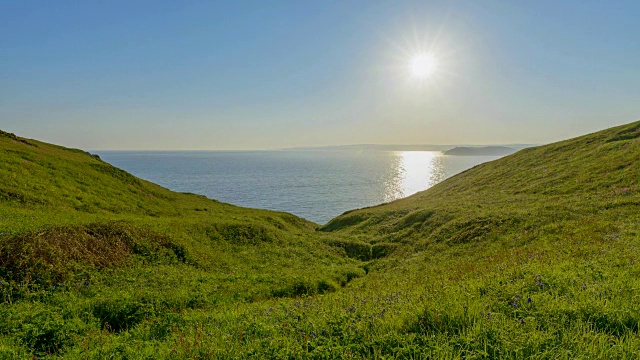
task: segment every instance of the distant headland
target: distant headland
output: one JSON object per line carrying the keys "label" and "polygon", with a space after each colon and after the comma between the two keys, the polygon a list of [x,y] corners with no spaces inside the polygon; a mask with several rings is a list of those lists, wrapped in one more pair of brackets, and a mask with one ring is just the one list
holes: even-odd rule
{"label": "distant headland", "polygon": [[483,147],[456,147],[449,150],[443,152],[444,155],[463,156],[503,156],[511,154],[517,151],[516,149],[510,147],[502,146],[487,146]]}

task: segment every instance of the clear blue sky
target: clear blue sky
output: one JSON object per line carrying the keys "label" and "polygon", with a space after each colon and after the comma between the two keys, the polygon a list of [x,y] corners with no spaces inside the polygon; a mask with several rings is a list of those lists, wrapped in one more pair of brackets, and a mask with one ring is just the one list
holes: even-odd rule
{"label": "clear blue sky", "polygon": [[[252,149],[364,143],[395,144],[516,143],[544,143],[640,119],[640,1],[227,1],[56,1],[0,0],[0,128],[22,136],[87,149]],[[418,48],[429,49],[438,60],[438,71],[428,80],[411,79],[406,66]]]}

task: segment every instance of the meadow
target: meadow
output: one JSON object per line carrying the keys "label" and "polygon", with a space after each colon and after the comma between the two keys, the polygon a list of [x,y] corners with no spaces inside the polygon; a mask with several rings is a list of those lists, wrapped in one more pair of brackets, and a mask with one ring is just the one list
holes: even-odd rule
{"label": "meadow", "polygon": [[481,164],[413,196],[378,206],[347,212],[322,227],[290,214],[237,207],[197,195],[173,192],[128,174],[85,152],[0,132],[0,358],[126,358],[130,359],[235,358],[404,359],[635,358],[640,357],[640,256],[640,121],[561,142],[524,150],[492,162]]}

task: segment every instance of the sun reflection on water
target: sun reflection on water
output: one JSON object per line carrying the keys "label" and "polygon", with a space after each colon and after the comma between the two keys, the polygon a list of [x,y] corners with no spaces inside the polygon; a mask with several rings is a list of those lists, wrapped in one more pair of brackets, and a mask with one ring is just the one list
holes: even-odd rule
{"label": "sun reflection on water", "polygon": [[384,197],[386,202],[392,201],[400,198],[408,196],[428,188],[443,180],[445,176],[442,161],[442,153],[435,151],[399,151],[393,153],[388,176],[385,182],[385,190]]}

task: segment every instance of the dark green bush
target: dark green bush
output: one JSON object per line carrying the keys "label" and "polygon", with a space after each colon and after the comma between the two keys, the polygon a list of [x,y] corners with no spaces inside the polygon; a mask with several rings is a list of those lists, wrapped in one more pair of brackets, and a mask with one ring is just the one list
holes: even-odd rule
{"label": "dark green bush", "polygon": [[356,241],[336,240],[329,241],[329,245],[340,248],[344,249],[347,256],[353,258],[363,261],[371,260],[372,256],[371,251],[371,245],[363,242]]}
{"label": "dark green bush", "polygon": [[372,259],[377,259],[388,256],[389,255],[393,253],[399,246],[398,244],[392,243],[378,243],[371,246],[371,255]]}
{"label": "dark green bush", "polygon": [[272,296],[277,297],[292,297],[306,295],[322,294],[327,292],[334,291],[338,288],[338,285],[332,280],[323,279],[315,281],[306,279],[300,279],[290,285],[272,292]]}
{"label": "dark green bush", "polygon": [[[241,245],[257,245],[261,243],[269,243],[273,242],[277,239],[273,233],[264,226],[256,224],[232,224],[227,223],[223,224],[217,224],[215,227],[215,231],[225,240],[231,243]],[[212,237],[216,237],[213,234]]]}
{"label": "dark green bush", "polygon": [[132,328],[139,323],[146,317],[153,313],[150,305],[138,301],[125,298],[117,298],[99,301],[93,305],[92,312],[95,317],[100,321],[101,328],[113,332],[121,332]]}

